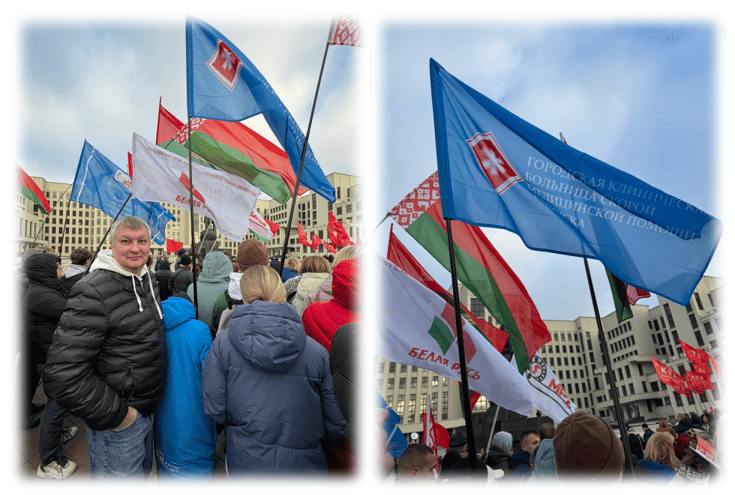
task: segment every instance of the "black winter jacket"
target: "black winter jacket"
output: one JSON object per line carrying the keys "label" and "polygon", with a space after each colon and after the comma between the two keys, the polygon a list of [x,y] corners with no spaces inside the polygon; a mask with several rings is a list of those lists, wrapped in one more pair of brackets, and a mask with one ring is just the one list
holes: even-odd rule
{"label": "black winter jacket", "polygon": [[55,329],[64,310],[66,302],[66,291],[57,275],[57,256],[45,253],[33,255],[26,260],[24,270],[29,283],[23,298],[24,318],[24,326],[31,343],[33,362],[37,364],[45,363]]}
{"label": "black winter jacket", "polygon": [[103,430],[117,427],[124,419],[129,405],[145,416],[152,414],[164,389],[166,362],[166,343],[161,317],[157,284],[150,279],[150,272],[144,273],[142,278],[124,274],[108,249],[100,253],[89,274],[72,288],[67,305],[53,339],[43,376],[45,392],[73,414],[84,420],[92,430]]}

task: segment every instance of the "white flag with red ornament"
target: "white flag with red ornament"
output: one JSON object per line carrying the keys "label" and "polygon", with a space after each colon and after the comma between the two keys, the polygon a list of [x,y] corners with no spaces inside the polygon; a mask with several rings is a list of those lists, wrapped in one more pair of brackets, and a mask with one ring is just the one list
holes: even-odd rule
{"label": "white flag with red ornament", "polygon": [[358,47],[362,46],[362,35],[360,22],[356,19],[350,16],[341,16],[334,19],[331,25],[327,43],[333,45],[354,46]]}
{"label": "white flag with red ornament", "polygon": [[132,196],[141,200],[169,203],[189,211],[190,205],[190,184],[193,184],[193,193],[194,212],[205,216],[213,220],[218,230],[227,238],[238,241],[243,240],[250,226],[251,215],[260,192],[258,188],[237,176],[192,163],[193,181],[189,176],[189,161],[172,153],[148,141],[134,133],[132,148],[134,174]]}
{"label": "white flag with red ornament", "polygon": [[[457,381],[461,380],[459,357],[458,336],[456,329],[454,308],[433,292],[389,261],[381,258],[376,261],[381,286],[380,337],[377,354],[391,362],[416,366]],[[462,318],[466,367],[469,389],[479,392],[489,400],[507,409],[526,416],[533,411],[533,401],[527,380],[498,352],[484,335]]]}

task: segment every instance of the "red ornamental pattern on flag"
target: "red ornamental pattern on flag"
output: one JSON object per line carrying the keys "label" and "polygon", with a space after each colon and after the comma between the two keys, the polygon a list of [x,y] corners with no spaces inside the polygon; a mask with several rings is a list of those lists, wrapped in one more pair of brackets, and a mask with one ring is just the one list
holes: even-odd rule
{"label": "red ornamental pattern on flag", "polygon": [[687,344],[680,339],[679,342],[693,367],[695,372],[708,375],[710,374],[710,369],[708,364],[709,356],[705,351],[693,347]]}
{"label": "red ornamental pattern on flag", "polygon": [[238,57],[222,40],[218,40],[216,46],[215,51],[211,58],[206,64],[213,73],[228,89],[232,90],[235,86],[239,77],[242,62]]}
{"label": "red ornamental pattern on flag", "polygon": [[435,172],[412,191],[399,203],[391,210],[391,216],[399,225],[405,229],[432,205],[435,201],[440,199],[440,193],[438,177],[438,172]]}
{"label": "red ornamental pattern on flag", "polygon": [[658,377],[661,382],[672,387],[676,393],[685,395],[690,398],[691,392],[685,379],[671,368],[651,357],[651,360]]}
{"label": "red ornamental pattern on flag", "polygon": [[350,16],[341,16],[337,19],[333,20],[328,39],[328,43],[332,45],[353,46],[362,46],[362,35],[360,22],[356,19]]}

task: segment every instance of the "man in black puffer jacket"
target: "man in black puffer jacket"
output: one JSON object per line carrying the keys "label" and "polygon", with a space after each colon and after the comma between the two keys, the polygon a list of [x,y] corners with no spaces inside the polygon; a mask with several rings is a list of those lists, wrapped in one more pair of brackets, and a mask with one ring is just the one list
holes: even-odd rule
{"label": "man in black puffer jacket", "polygon": [[164,387],[166,364],[165,338],[157,286],[145,265],[149,255],[150,233],[148,225],[138,217],[125,217],[114,225],[111,231],[111,250],[101,250],[87,275],[72,288],[67,305],[53,339],[43,376],[45,392],[76,416],[84,420],[88,427],[90,474],[95,477],[147,476],[152,466],[153,414]]}

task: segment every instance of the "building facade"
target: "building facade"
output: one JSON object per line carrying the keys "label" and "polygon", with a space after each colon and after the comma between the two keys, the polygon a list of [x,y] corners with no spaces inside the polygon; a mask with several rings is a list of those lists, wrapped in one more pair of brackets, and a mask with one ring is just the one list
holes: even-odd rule
{"label": "building facade", "polygon": [[[113,219],[98,209],[68,200],[72,184],[47,181],[40,177],[32,177],[46,197],[52,208],[50,215],[44,215],[34,203],[17,193],[14,202],[14,212],[18,219],[18,232],[14,239],[18,256],[34,244],[51,246],[62,258],[62,263],[68,267],[70,254],[75,248],[83,247],[95,252],[104,239],[103,248],[110,246],[106,236]],[[335,188],[337,199],[333,204],[311,191],[298,199],[289,242],[289,255],[301,257],[310,254],[327,254],[323,245],[316,252],[297,243],[297,221],[302,223],[309,239],[311,234],[317,233],[323,240],[330,211],[334,211],[336,218],[341,221],[352,239],[362,235],[362,202],[359,196],[360,177],[337,173],[333,173],[326,177]],[[284,206],[274,200],[258,199],[255,207],[262,216],[280,225],[278,231],[266,245],[271,256],[281,256],[292,199]],[[177,220],[167,222],[166,238],[183,243],[186,248],[192,245],[190,215],[189,209],[162,203],[174,216]],[[225,238],[217,231],[217,248],[236,256],[240,241]],[[195,243],[198,243],[207,226],[205,216],[194,214]],[[155,257],[166,255],[165,246],[151,245],[151,254]],[[250,231],[245,238],[253,237]]]}
{"label": "building facade", "polygon": [[[709,394],[693,395],[689,398],[678,394],[658,380],[651,358],[661,361],[682,375],[692,369],[677,339],[697,348],[703,349],[719,361],[723,328],[723,279],[705,276],[698,284],[688,306],[682,306],[659,296],[657,307],[632,306],[633,317],[618,324],[615,312],[601,318],[623,415],[626,423],[655,422],[664,417],[672,418],[679,412],[702,412],[720,404],[721,394],[716,375],[711,376],[715,389]],[[580,317],[572,321],[544,320],[552,338],[539,352],[562,383],[567,396],[577,405],[577,410],[584,410],[601,417],[616,428],[608,375],[595,317]],[[430,402],[435,419],[447,428],[462,428],[465,424],[461,413],[459,383],[425,370],[378,359],[376,385],[388,404],[402,417],[400,428],[404,434],[422,431],[421,414]],[[502,327],[467,289],[460,285],[460,300],[478,317]],[[482,398],[472,412],[476,414],[488,409],[487,399]],[[532,425],[540,420],[536,410],[523,425]]]}

